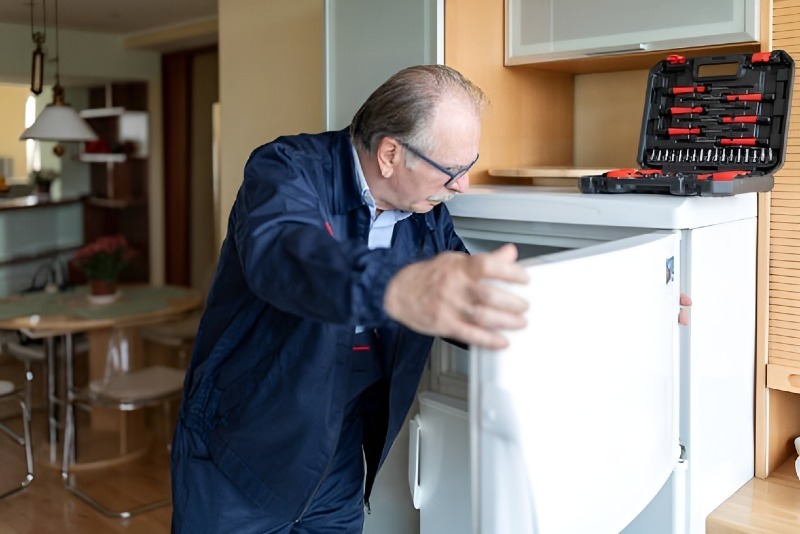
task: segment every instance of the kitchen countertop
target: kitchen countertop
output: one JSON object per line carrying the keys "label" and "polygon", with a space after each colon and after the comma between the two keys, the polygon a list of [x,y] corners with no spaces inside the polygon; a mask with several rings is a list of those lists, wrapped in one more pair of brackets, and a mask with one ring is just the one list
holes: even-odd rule
{"label": "kitchen countertop", "polygon": [[7,210],[14,210],[26,208],[43,207],[73,203],[77,203],[81,200],[76,197],[64,198],[52,196],[49,194],[37,194],[34,190],[33,186],[26,184],[15,184],[10,186],[9,190],[0,194],[0,212]]}

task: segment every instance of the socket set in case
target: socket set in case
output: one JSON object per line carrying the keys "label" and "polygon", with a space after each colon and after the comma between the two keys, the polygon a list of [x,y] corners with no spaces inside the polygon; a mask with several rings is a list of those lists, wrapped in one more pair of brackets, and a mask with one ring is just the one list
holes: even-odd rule
{"label": "socket set in case", "polygon": [[770,191],[774,184],[773,174],[783,165],[786,149],[794,72],[794,61],[783,50],[750,54],[692,58],[672,54],[650,70],[637,160],[642,169],[616,169],[597,176],[584,176],[579,179],[579,189],[585,193],[660,193],[676,195],[726,196],[748,192]]}

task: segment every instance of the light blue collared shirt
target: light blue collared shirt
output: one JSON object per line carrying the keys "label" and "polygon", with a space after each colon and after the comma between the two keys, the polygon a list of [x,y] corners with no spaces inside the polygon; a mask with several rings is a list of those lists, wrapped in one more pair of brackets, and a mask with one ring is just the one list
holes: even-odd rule
{"label": "light blue collared shirt", "polygon": [[410,216],[411,212],[399,210],[391,210],[383,211],[376,218],[376,205],[365,178],[356,149],[352,147],[357,177],[360,185],[362,199],[369,208],[371,213],[368,246],[370,249],[381,248],[389,248],[391,244],[391,240],[393,233],[394,225],[398,222]]}
{"label": "light blue collared shirt", "polygon": [[[368,245],[369,249],[381,248],[390,248],[394,227],[396,223],[410,216],[411,212],[399,210],[389,210],[381,212],[376,218],[377,209],[375,202],[365,178],[356,149],[352,146],[352,150],[355,163],[356,174],[360,185],[362,201],[370,208],[370,229],[368,239]],[[364,332],[364,327],[360,325],[355,328],[356,333]]]}

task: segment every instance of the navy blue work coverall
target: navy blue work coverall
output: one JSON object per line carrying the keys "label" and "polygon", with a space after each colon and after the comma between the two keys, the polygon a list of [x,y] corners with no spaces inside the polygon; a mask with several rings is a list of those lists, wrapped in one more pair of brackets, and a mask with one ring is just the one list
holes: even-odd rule
{"label": "navy blue work coverall", "polygon": [[[367,243],[371,215],[360,195],[349,133],[344,131],[281,137],[254,150],[245,167],[244,180],[230,214],[228,227],[187,375],[173,455],[186,453],[178,438],[188,436],[203,449],[203,461],[212,462],[234,487],[280,525],[301,519],[329,470],[342,425],[356,324],[375,330],[379,353],[388,356],[389,365],[374,405],[380,416],[364,423],[363,447],[367,465],[364,499],[368,499],[374,479],[409,412],[433,339],[409,330],[387,316],[382,304],[387,283],[404,266],[448,250],[465,251],[443,203],[427,213],[411,215],[395,225],[391,248],[369,250]],[[179,494],[173,505],[176,517],[190,518],[196,511],[184,509]],[[182,473],[176,473],[173,464],[173,484],[182,484]],[[215,488],[202,488],[214,495]]]}

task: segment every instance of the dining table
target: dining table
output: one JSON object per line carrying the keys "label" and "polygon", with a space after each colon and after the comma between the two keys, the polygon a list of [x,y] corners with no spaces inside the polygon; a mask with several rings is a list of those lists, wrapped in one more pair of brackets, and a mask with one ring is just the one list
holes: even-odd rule
{"label": "dining table", "polygon": [[[74,286],[62,291],[44,291],[23,293],[0,298],[0,329],[20,332],[32,339],[63,338],[65,351],[65,387],[68,395],[70,389],[95,380],[101,380],[108,371],[110,342],[122,338],[127,340],[129,348],[129,359],[124,365],[132,370],[148,363],[137,328],[178,319],[198,308],[203,303],[203,295],[193,288],[169,285],[121,284],[116,294],[99,298],[90,294],[89,285]],[[144,414],[94,408],[90,420],[90,430],[116,435],[112,440],[118,457],[124,458],[141,452],[144,447],[143,430],[145,425]],[[88,340],[88,357],[85,363],[74,362],[73,335],[85,332]],[[55,443],[50,441],[50,463],[55,466]],[[90,468],[92,461],[77,458],[80,464]],[[79,367],[83,376],[78,376],[74,373]],[[52,350],[53,342],[47,345]],[[48,361],[54,361],[52,354]]]}

